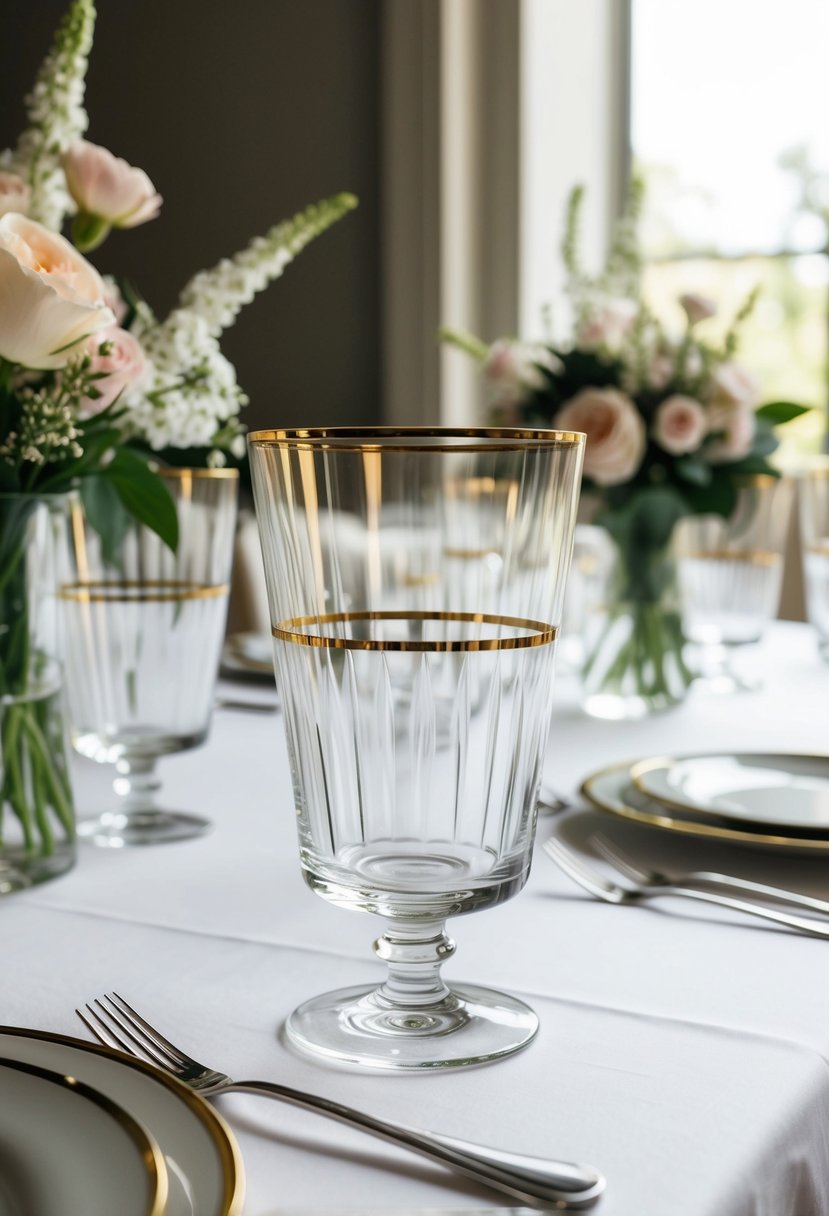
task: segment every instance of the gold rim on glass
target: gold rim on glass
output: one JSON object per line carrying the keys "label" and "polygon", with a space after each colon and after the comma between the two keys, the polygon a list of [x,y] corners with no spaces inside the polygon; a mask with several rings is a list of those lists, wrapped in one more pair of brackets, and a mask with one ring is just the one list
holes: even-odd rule
{"label": "gold rim on glass", "polygon": [[205,478],[212,479],[239,479],[239,469],[224,467],[216,468],[163,466],[154,465],[153,469],[160,476],[170,478],[187,479],[194,478],[201,479]]}
{"label": "gold rim on glass", "polygon": [[776,566],[782,559],[782,554],[776,551],[759,549],[739,550],[721,548],[708,550],[704,549],[694,549],[680,554],[680,560],[696,560],[732,562],[736,562],[767,567]]}
{"label": "gold rim on glass", "polygon": [[146,1216],[165,1216],[168,1194],[167,1170],[165,1160],[158,1144],[134,1118],[108,1097],[87,1084],[70,1075],[43,1068],[29,1062],[0,1057],[0,1068],[9,1068],[35,1077],[78,1095],[96,1106],[117,1123],[139,1151],[150,1185],[149,1205],[146,1209]]}
{"label": "gold rim on glass", "polygon": [[91,580],[64,584],[58,590],[58,599],[76,602],[121,602],[130,603],[153,602],[179,602],[220,597],[229,594],[229,583],[210,585],[180,580],[115,581],[103,580]]}
{"label": "gold rim on glass", "polygon": [[[557,626],[525,619],[479,613],[395,610],[348,612],[290,618],[272,626],[273,636],[280,640],[310,647],[366,651],[427,652],[469,652],[511,650],[544,645],[555,641],[559,631]],[[346,623],[357,621],[447,621],[490,625],[527,631],[526,636],[509,638],[427,640],[395,639],[364,639],[335,637],[318,633],[311,634],[300,632],[305,626]]]}
{"label": "gold rim on glass", "polygon": [[636,761],[613,764],[593,773],[582,782],[579,792],[595,807],[622,819],[643,825],[694,836],[737,843],[766,845],[786,849],[806,850],[812,852],[829,852],[829,838],[802,837],[794,835],[781,836],[765,832],[720,826],[715,823],[703,823],[692,819],[678,818],[667,813],[651,812],[632,807],[619,798],[612,800],[598,793],[595,788],[597,782],[616,773],[629,773]]}
{"label": "gold rim on glass", "polygon": [[201,1124],[218,1156],[221,1168],[223,1187],[221,1206],[216,1216],[241,1216],[244,1197],[244,1170],[240,1151],[227,1124],[207,1102],[170,1075],[156,1067],[115,1049],[56,1033],[0,1025],[0,1037],[4,1036],[55,1043],[90,1054],[107,1058],[123,1066],[140,1072],[170,1092],[184,1103]]}
{"label": "gold rim on glass", "polygon": [[[277,429],[255,431],[248,436],[250,446],[271,446],[300,450],[406,452],[472,452],[523,451],[531,441],[543,449],[551,449],[583,446],[587,437],[581,432],[500,428],[404,427],[325,427],[319,428]],[[396,444],[394,440],[409,439],[414,440],[432,438],[446,442],[435,444],[413,442]],[[502,440],[498,445],[489,440]]]}

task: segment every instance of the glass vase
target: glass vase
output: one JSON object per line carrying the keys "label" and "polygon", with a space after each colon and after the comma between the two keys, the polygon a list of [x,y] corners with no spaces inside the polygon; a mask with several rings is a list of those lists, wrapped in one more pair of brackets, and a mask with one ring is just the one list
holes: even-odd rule
{"label": "glass vase", "polygon": [[64,711],[60,629],[56,589],[67,558],[68,495],[0,494],[0,782],[0,896],[56,876],[72,867],[75,857],[75,819],[68,763],[68,736]]}
{"label": "glass vase", "polygon": [[613,539],[614,559],[607,578],[606,592],[584,625],[585,658],[582,670],[584,710],[591,716],[613,720],[637,720],[682,702],[694,676],[685,660],[686,639],[683,626],[675,558],[669,545],[656,548],[640,547]]}

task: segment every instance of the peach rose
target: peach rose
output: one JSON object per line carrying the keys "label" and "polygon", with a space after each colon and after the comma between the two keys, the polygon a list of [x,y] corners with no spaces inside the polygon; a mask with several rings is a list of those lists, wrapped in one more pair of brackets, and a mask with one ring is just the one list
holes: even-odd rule
{"label": "peach rose", "polygon": [[555,426],[560,429],[586,432],[587,439],[584,462],[584,474],[600,486],[610,486],[624,483],[634,476],[643,460],[646,444],[645,423],[634,403],[626,394],[614,389],[589,388],[582,391],[565,404],[555,417]]}
{"label": "peach rose", "polygon": [[539,365],[554,371],[560,367],[560,361],[546,348],[540,345],[500,339],[493,343],[483,364],[484,374],[492,391],[494,403],[503,407],[518,405],[532,392],[543,388],[545,381]]}
{"label": "peach rose", "polygon": [[0,216],[12,212],[25,214],[28,209],[31,199],[31,189],[25,181],[15,174],[7,172],[0,172]]}
{"label": "peach rose", "polygon": [[[139,342],[131,333],[115,325],[96,334],[88,343],[92,372],[104,373],[104,378],[96,381],[95,386],[101,396],[94,398],[87,397],[80,403],[79,414],[80,418],[89,418],[102,412],[112,404],[124,389],[138,385],[146,379],[149,369],[148,363]],[[107,353],[101,353],[101,345],[108,344]]]}
{"label": "peach rose", "polygon": [[104,285],[97,272],[67,240],[15,212],[0,217],[0,356],[29,369],[55,369],[65,365],[79,343],[114,322],[114,316],[104,303]]}
{"label": "peach rose", "polygon": [[144,170],[130,166],[125,160],[116,157],[106,149],[85,141],[80,141],[65,151],[62,161],[68,189],[79,209],[84,215],[99,218],[105,225],[123,228],[130,228],[155,218],[163,201]]}
{"label": "peach rose", "polygon": [[748,454],[752,447],[756,426],[756,421],[753,409],[745,404],[723,402],[709,407],[708,414],[708,433],[719,433],[719,437],[706,446],[705,457],[711,463],[723,463],[740,460]]}
{"label": "peach rose", "polygon": [[616,348],[630,329],[635,319],[638,309],[636,302],[625,298],[609,298],[592,311],[577,329],[575,337],[576,347],[584,349],[592,349],[602,346]]}
{"label": "peach rose", "polygon": [[715,315],[717,310],[716,303],[705,296],[695,293],[685,293],[679,297],[679,302],[686,314],[689,326],[692,326]]}
{"label": "peach rose", "polygon": [[683,395],[674,394],[661,403],[655,413],[652,431],[655,442],[665,451],[673,455],[680,455],[696,450],[701,444],[708,430],[706,412],[700,403],[694,399]]}
{"label": "peach rose", "polygon": [[711,383],[710,404],[714,406],[743,406],[752,410],[760,403],[761,391],[758,381],[747,369],[737,362],[725,362],[712,372]]}

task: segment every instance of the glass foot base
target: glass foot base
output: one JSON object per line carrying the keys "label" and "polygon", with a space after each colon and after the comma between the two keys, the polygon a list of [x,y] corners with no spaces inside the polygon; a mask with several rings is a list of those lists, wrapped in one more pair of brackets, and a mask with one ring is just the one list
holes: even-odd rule
{"label": "glass foot base", "polygon": [[518,999],[486,988],[459,984],[439,1003],[407,1009],[386,1002],[376,987],[352,987],[328,993],[304,1003],[289,1016],[285,1029],[288,1042],[302,1054],[372,1070],[435,1070],[477,1065],[509,1055],[528,1045],[538,1031],[538,1019],[532,1009]]}
{"label": "glass foot base", "polygon": [[72,868],[75,862],[75,849],[72,841],[58,843],[47,856],[33,856],[21,848],[0,849],[0,896],[13,893],[60,876]]}
{"label": "glass foot base", "polygon": [[178,812],[159,811],[107,812],[95,818],[82,819],[77,822],[77,834],[80,839],[100,847],[118,848],[169,843],[186,840],[205,835],[213,829],[212,821],[199,816]]}

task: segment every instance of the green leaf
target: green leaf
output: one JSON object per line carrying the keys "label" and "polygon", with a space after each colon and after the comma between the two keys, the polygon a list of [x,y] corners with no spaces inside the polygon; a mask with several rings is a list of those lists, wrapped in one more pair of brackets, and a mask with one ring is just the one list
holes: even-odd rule
{"label": "green leaf", "polygon": [[175,503],[164,482],[139,455],[127,449],[121,449],[103,472],[111,481],[123,505],[132,517],[155,532],[174,553],[178,544],[178,521]]}
{"label": "green leaf", "polygon": [[763,457],[769,455],[779,447],[779,442],[771,430],[764,425],[758,428],[752,441],[751,456],[756,457]]}
{"label": "green leaf", "polygon": [[697,486],[706,486],[710,484],[713,476],[712,467],[707,463],[692,456],[682,456],[677,459],[674,466],[677,475],[683,480]]}
{"label": "green leaf", "polygon": [[777,401],[763,404],[756,412],[756,418],[761,421],[773,426],[781,425],[800,417],[811,411],[812,407],[799,405],[795,403],[784,401]]}
{"label": "green leaf", "polygon": [[86,517],[90,525],[100,538],[103,562],[109,565],[117,565],[122,543],[131,522],[131,517],[120,498],[113,482],[107,475],[97,474],[83,479],[80,485],[80,494]]}

